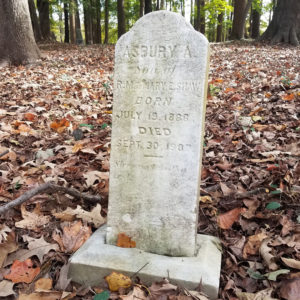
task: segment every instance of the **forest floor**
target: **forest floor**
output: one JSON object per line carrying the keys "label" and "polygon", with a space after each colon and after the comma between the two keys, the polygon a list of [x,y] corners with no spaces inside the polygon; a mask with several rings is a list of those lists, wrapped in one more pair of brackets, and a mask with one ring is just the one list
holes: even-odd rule
{"label": "forest floor", "polygon": [[[101,203],[90,200],[77,199],[54,189],[49,193],[38,194],[23,204],[10,209],[0,216],[0,299],[92,299],[96,294],[100,294],[99,299],[107,299],[109,295],[98,287],[83,288],[67,280],[68,259],[96,229],[104,223],[107,211],[111,120],[113,93],[114,46],[94,46],[82,47],[53,44],[40,46],[43,56],[41,62],[35,65],[4,68],[0,69],[0,155],[9,149],[7,154],[0,156],[0,203],[4,205],[40,184],[50,182],[102,197]],[[219,298],[224,299],[280,299],[299,300],[300,290],[300,130],[300,49],[286,46],[274,46],[246,43],[212,44],[207,107],[198,232],[215,235],[221,239],[223,250]],[[159,299],[208,299],[199,293],[192,296],[184,289],[162,282],[145,289],[139,285],[110,294],[113,299]]]}

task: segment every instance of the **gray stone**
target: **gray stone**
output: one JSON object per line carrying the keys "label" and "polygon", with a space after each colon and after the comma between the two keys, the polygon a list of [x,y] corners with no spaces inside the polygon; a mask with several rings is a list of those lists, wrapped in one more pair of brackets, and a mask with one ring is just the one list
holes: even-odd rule
{"label": "gray stone", "polygon": [[196,257],[172,257],[159,255],[145,252],[135,248],[122,248],[106,244],[105,241],[106,228],[103,226],[97,230],[89,240],[71,257],[69,275],[72,280],[87,286],[104,286],[105,282],[104,277],[108,275],[113,271],[120,272],[129,276],[133,275],[139,270],[137,276],[141,278],[142,282],[149,285],[156,281],[160,281],[164,278],[168,278],[173,283],[183,286],[188,289],[193,290],[201,283],[203,292],[213,299],[217,298],[219,283],[219,278],[221,262],[221,255],[219,243],[217,238],[205,235],[197,235],[197,246],[198,252]]}
{"label": "gray stone", "polygon": [[174,256],[194,256],[196,252],[196,236],[198,209],[199,187],[202,152],[209,56],[209,45],[207,39],[193,28],[181,15],[166,11],[160,11],[146,15],[138,21],[129,32],[120,38],[116,46],[114,86],[113,126],[112,130],[107,240],[108,244],[116,244],[118,233],[124,233],[132,238],[139,249],[158,254]]}

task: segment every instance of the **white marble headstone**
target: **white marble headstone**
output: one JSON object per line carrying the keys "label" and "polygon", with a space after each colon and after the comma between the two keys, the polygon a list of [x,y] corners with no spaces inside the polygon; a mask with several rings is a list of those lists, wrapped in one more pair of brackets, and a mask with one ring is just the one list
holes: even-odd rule
{"label": "white marble headstone", "polygon": [[114,96],[110,168],[110,179],[107,238],[107,243],[116,244],[118,233],[124,233],[131,237],[139,249],[158,254],[174,256],[194,256],[196,251],[196,236],[198,213],[199,186],[202,155],[208,69],[209,63],[209,43],[203,35],[193,29],[181,15],[166,11],[159,11],[143,16],[129,32],[121,37],[116,46],[115,55]]}

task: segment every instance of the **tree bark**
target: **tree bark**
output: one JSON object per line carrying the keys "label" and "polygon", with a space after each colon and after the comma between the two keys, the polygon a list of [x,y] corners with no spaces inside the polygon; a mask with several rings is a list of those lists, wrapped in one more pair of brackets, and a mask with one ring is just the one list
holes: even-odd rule
{"label": "tree bark", "polygon": [[105,34],[104,43],[107,44],[108,44],[109,38],[109,0],[105,0]]}
{"label": "tree bark", "polygon": [[37,42],[42,40],[42,36],[39,22],[36,11],[36,6],[35,8],[34,0],[28,0],[29,7],[31,20],[34,33],[35,39]]}
{"label": "tree bark", "polygon": [[219,13],[218,17],[217,32],[216,42],[221,42],[222,40],[223,24],[224,13],[222,12],[220,13]]}
{"label": "tree bark", "polygon": [[101,2],[100,0],[96,0],[96,21],[95,38],[95,43],[100,44],[102,43],[101,32]]}
{"label": "tree bark", "polygon": [[124,3],[124,0],[117,0],[117,10],[118,28],[118,38],[119,38],[126,32],[125,23]]}
{"label": "tree bark", "polygon": [[64,41],[65,43],[69,43],[69,16],[68,3],[66,2],[64,2],[64,18],[65,32],[65,36]]}
{"label": "tree bark", "polygon": [[203,34],[205,34],[205,14],[204,12],[205,0],[200,0],[200,32]]}
{"label": "tree bark", "polygon": [[42,36],[44,40],[49,40],[51,39],[50,24],[50,15],[49,4],[49,0],[37,0],[37,8],[38,6],[40,24]]}
{"label": "tree bark", "polygon": [[259,11],[257,9],[253,8],[251,15],[251,38],[255,39],[259,38],[260,32],[260,19],[261,15]]}
{"label": "tree bark", "polygon": [[165,0],[161,0],[160,3],[160,10],[165,10]]}
{"label": "tree bark", "polygon": [[140,3],[139,8],[139,17],[141,18],[144,14],[145,5],[145,1],[143,0],[139,0],[139,5]]}
{"label": "tree bark", "polygon": [[81,44],[83,43],[83,39],[81,29],[81,25],[78,6],[78,2],[79,1],[75,0],[75,23],[76,39],[76,44]]}
{"label": "tree bark", "polygon": [[300,0],[278,0],[277,5],[275,8],[272,20],[262,37],[263,40],[269,40],[273,43],[278,43],[282,42],[291,44],[297,46],[299,45],[300,37]]}
{"label": "tree bark", "polygon": [[194,2],[195,1],[191,0],[190,5],[191,6],[190,13],[190,22],[192,26],[196,25],[194,23]]}
{"label": "tree bark", "polygon": [[150,0],[145,0],[145,14],[152,12],[152,1]]}
{"label": "tree bark", "polygon": [[70,0],[69,3],[69,11],[70,31],[70,38],[71,44],[75,44],[76,40],[76,36],[75,21],[75,5],[74,0]]}
{"label": "tree bark", "polygon": [[93,42],[92,22],[92,17],[91,4],[88,0],[84,5],[84,20],[85,34],[85,38],[86,44],[92,44]]}
{"label": "tree bark", "polygon": [[231,39],[238,40],[242,39],[244,36],[246,19],[253,0],[236,0],[234,3],[234,13],[232,29],[231,35]]}
{"label": "tree bark", "polygon": [[195,0],[195,15],[194,26],[195,30],[200,31],[200,0]]}
{"label": "tree bark", "polygon": [[38,59],[40,57],[40,53],[35,41],[30,16],[29,8],[27,0],[15,0],[13,1],[0,1],[0,65],[12,64],[17,65],[31,63]]}

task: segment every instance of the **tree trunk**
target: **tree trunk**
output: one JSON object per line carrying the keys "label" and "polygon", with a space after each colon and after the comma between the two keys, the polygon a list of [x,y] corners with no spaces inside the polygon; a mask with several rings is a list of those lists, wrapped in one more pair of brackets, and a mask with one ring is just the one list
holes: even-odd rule
{"label": "tree trunk", "polygon": [[204,13],[205,0],[200,0],[200,32],[203,34],[205,34],[205,11]]}
{"label": "tree trunk", "polygon": [[118,38],[119,38],[126,32],[125,23],[124,3],[124,0],[117,0],[117,10],[118,28]]}
{"label": "tree trunk", "polygon": [[231,35],[231,39],[235,39],[239,40],[243,38],[244,37],[245,25],[246,20],[248,12],[251,6],[253,0],[236,0],[234,4],[234,13],[232,29]]}
{"label": "tree trunk", "polygon": [[190,22],[192,26],[196,25],[194,23],[194,2],[195,1],[191,0],[190,7],[191,5],[190,14]]}
{"label": "tree trunk", "polygon": [[194,26],[195,30],[200,31],[200,0],[195,0],[195,15]]}
{"label": "tree trunk", "polygon": [[39,22],[36,11],[36,6],[35,8],[34,0],[28,0],[29,7],[31,20],[34,33],[35,39],[36,41],[40,41],[42,40],[42,36]]}
{"label": "tree trunk", "polygon": [[150,0],[144,0],[145,2],[145,14],[152,12],[152,1]]}
{"label": "tree trunk", "polygon": [[75,9],[75,5],[74,0],[70,0],[69,3],[69,12],[70,30],[70,39],[72,44],[75,44],[76,40],[76,36],[75,21],[75,14],[76,16]]}
{"label": "tree trunk", "polygon": [[0,65],[3,66],[9,64],[19,65],[21,64],[32,63],[40,57],[40,53],[35,41],[30,16],[29,8],[27,0],[16,0],[12,1],[0,1]]}
{"label": "tree trunk", "polygon": [[92,16],[91,5],[89,1],[88,1],[84,3],[84,20],[85,34],[85,38],[86,44],[92,44],[93,40],[92,27]]}
{"label": "tree trunk", "polygon": [[37,0],[37,8],[38,6],[40,24],[42,36],[44,40],[49,40],[51,39],[50,24],[50,17],[49,4],[49,0]]}
{"label": "tree trunk", "polygon": [[109,0],[105,0],[105,34],[104,43],[107,44],[108,44],[109,38]]}
{"label": "tree trunk", "polygon": [[299,45],[300,35],[300,0],[278,0],[277,5],[275,8],[272,20],[264,34],[263,33],[262,39],[269,40],[273,43],[277,43],[282,42],[291,44],[297,46]]}
{"label": "tree trunk", "polygon": [[139,0],[139,5],[140,3],[139,8],[139,17],[141,18],[144,14],[144,7],[145,3],[144,0]]}
{"label": "tree trunk", "polygon": [[253,8],[252,10],[251,19],[251,38],[255,39],[259,38],[260,32],[260,18],[261,16],[260,11],[256,10],[258,9]]}
{"label": "tree trunk", "polygon": [[81,25],[79,13],[78,2],[79,1],[75,0],[75,23],[76,39],[76,44],[81,44],[83,43],[83,39],[81,29]]}
{"label": "tree trunk", "polygon": [[218,20],[217,29],[217,33],[216,42],[221,42],[222,40],[223,24],[224,13],[222,12],[218,14]]}
{"label": "tree trunk", "polygon": [[100,0],[96,0],[96,27],[95,34],[96,38],[95,39],[95,43],[100,44],[102,43],[101,34],[101,2]]}
{"label": "tree trunk", "polygon": [[68,3],[64,2],[64,18],[65,32],[65,36],[64,41],[65,43],[69,43],[69,18]]}
{"label": "tree trunk", "polygon": [[160,3],[160,10],[165,10],[166,9],[165,6],[165,0],[161,0]]}

